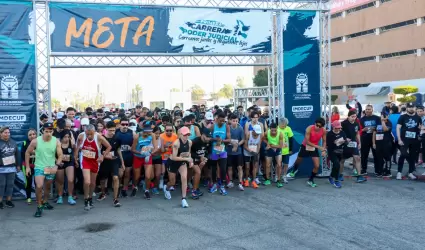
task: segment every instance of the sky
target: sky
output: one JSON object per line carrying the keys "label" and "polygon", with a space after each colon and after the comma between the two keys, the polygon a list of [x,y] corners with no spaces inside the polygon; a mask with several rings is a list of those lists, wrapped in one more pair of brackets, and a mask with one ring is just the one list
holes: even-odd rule
{"label": "sky", "polygon": [[253,66],[243,66],[239,67],[220,67],[166,68],[162,67],[140,68],[99,68],[77,69],[72,68],[68,69],[51,69],[51,85],[52,97],[60,100],[70,95],[70,92],[79,92],[83,95],[92,94],[96,93],[97,84],[100,84],[101,92],[105,93],[106,103],[117,103],[126,102],[127,95],[136,84],[140,84],[142,88],[148,92],[156,90],[158,94],[168,92],[173,88],[181,89],[183,84],[184,90],[188,90],[192,86],[196,84],[200,86],[208,93],[217,91],[225,84],[229,84],[236,85],[236,80],[238,76],[243,77],[246,87],[252,86],[252,79],[254,76]]}

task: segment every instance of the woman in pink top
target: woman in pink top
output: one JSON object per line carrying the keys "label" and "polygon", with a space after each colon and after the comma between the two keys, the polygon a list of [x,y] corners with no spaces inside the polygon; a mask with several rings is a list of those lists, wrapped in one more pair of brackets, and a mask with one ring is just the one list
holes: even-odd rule
{"label": "woman in pink top", "polygon": [[[293,178],[298,171],[298,168],[304,158],[312,158],[313,163],[314,167],[311,174],[307,184],[312,187],[316,187],[316,184],[314,182],[314,178],[318,171],[320,165],[319,150],[321,151],[323,157],[327,156],[326,155],[326,129],[324,128],[325,124],[325,120],[322,118],[318,118],[315,122],[315,124],[310,126],[306,129],[305,137],[299,151],[297,159],[294,165],[290,174],[289,175]],[[318,145],[322,139],[322,146]]]}

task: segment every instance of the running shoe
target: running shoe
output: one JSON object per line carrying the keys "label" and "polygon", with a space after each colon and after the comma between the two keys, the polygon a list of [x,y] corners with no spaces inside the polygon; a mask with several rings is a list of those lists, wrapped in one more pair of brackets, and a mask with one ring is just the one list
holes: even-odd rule
{"label": "running shoe", "polygon": [[27,202],[27,205],[31,205],[32,203],[32,199],[30,198],[28,198],[26,202]]}
{"label": "running shoe", "polygon": [[189,206],[185,198],[183,198],[181,204],[182,204],[182,208],[188,208]]}
{"label": "running shoe", "polygon": [[271,181],[268,179],[267,179],[262,183],[266,186],[271,185]]}
{"label": "running shoe", "polygon": [[164,183],[164,181],[163,176],[161,176],[159,184],[159,189],[163,189]]}
{"label": "running shoe", "polygon": [[43,208],[42,206],[37,206],[36,213],[35,211],[34,217],[41,217],[42,216]]}
{"label": "running shoe", "polygon": [[365,170],[361,170],[360,176],[361,175],[367,175],[367,171]]}
{"label": "running shoe", "polygon": [[105,198],[106,200],[106,195],[103,193],[101,193],[97,199],[98,202],[99,200],[99,202],[104,200]]}
{"label": "running shoe", "polygon": [[247,180],[244,180],[243,185],[245,187],[249,187],[249,180],[245,179]]}
{"label": "running shoe", "polygon": [[278,182],[277,176],[275,175],[273,179],[273,182],[276,183]]}
{"label": "running shoe", "polygon": [[169,190],[167,190],[167,186],[165,185],[164,184],[163,189],[165,199],[170,200],[171,198],[171,194]]}
{"label": "running shoe", "polygon": [[121,205],[118,200],[119,199],[114,199],[113,205],[115,206],[113,207],[121,207]]}
{"label": "running shoe", "polygon": [[0,202],[0,209],[4,209],[4,205],[3,202]]}
{"label": "running shoe", "polygon": [[91,197],[89,200],[89,203],[90,209],[93,209],[94,207],[93,201]]}
{"label": "running shoe", "polygon": [[209,193],[213,193],[217,192],[217,184],[213,184],[213,186],[209,189]]}
{"label": "running shoe", "polygon": [[8,200],[5,202],[5,206],[8,208],[13,208],[16,206],[11,202],[13,201]]}
{"label": "running shoe", "polygon": [[132,190],[130,197],[136,197],[137,191],[138,190],[137,187],[134,187]]}
{"label": "running shoe", "polygon": [[338,180],[339,181],[344,181],[344,177],[343,174],[340,174]]}
{"label": "running shoe", "polygon": [[125,190],[121,190],[121,197],[125,198],[128,197],[127,191]]}
{"label": "running shoe", "polygon": [[358,176],[356,181],[357,183],[361,183],[367,181],[367,179],[362,176]]}
{"label": "running shoe", "polygon": [[396,176],[397,181],[398,180],[402,180],[402,173],[400,172],[398,172]]}
{"label": "running shoe", "polygon": [[331,185],[334,185],[335,183],[334,178],[330,177],[329,176],[328,180]]}
{"label": "running shoe", "polygon": [[356,176],[358,175],[358,173],[356,169],[353,169],[353,175]]}
{"label": "running shoe", "polygon": [[202,196],[203,196],[203,193],[204,192],[200,191],[199,187],[196,191],[196,192],[199,197]]}
{"label": "running shoe", "polygon": [[234,187],[234,183],[231,181],[227,184],[227,188],[233,188]]}
{"label": "running shoe", "polygon": [[144,195],[145,199],[150,200],[151,198],[149,190],[145,190]]}
{"label": "running shoe", "polygon": [[68,196],[68,204],[71,205],[75,205],[76,203],[76,202],[73,198],[72,196]]}
{"label": "running shoe", "polygon": [[239,183],[238,188],[240,191],[244,191],[244,188],[242,184],[240,184]]}
{"label": "running shoe", "polygon": [[258,177],[256,178],[255,179],[256,184],[261,184],[261,183]]}
{"label": "running shoe", "polygon": [[223,184],[220,188],[220,194],[224,196],[226,196],[228,194]]}
{"label": "running shoe", "polygon": [[288,175],[290,176],[288,177],[294,178],[298,171],[297,169],[296,171],[291,171]]}
{"label": "running shoe", "polygon": [[413,173],[409,173],[408,176],[411,180],[416,180],[417,178]]}
{"label": "running shoe", "polygon": [[193,189],[193,186],[191,182],[189,180],[187,187],[188,185],[188,187],[190,190]]}
{"label": "running shoe", "polygon": [[59,196],[56,202],[56,204],[63,204],[63,197],[61,196]]}
{"label": "running shoe", "polygon": [[392,178],[392,174],[389,172],[388,172],[384,174],[383,177],[388,178]]}
{"label": "running shoe", "polygon": [[251,184],[254,189],[257,189],[258,188],[258,184],[254,181],[253,180]]}
{"label": "running shoe", "polygon": [[43,204],[43,209],[49,210],[53,210],[55,208],[52,206],[47,202],[46,202],[44,203]]}
{"label": "running shoe", "polygon": [[89,202],[86,198],[85,203],[84,210],[89,211],[91,208],[89,204]]}
{"label": "running shoe", "polygon": [[310,180],[307,181],[307,185],[309,185],[311,187],[317,187],[317,186],[314,181]]}
{"label": "running shoe", "polygon": [[289,183],[286,176],[283,177],[283,182],[284,184],[288,184]]}
{"label": "running shoe", "polygon": [[169,191],[174,191],[175,189],[174,185],[173,187],[172,185],[169,189]]}
{"label": "running shoe", "polygon": [[154,188],[153,187],[152,192],[154,195],[159,195],[159,191],[158,188]]}
{"label": "running shoe", "polygon": [[342,186],[340,182],[341,181],[335,181],[334,183],[334,187],[337,188],[341,188]]}
{"label": "running shoe", "polygon": [[283,184],[279,181],[277,181],[276,186],[279,188],[283,187]]}
{"label": "running shoe", "polygon": [[199,199],[199,197],[196,191],[197,190],[193,190],[191,193],[191,198],[195,200]]}

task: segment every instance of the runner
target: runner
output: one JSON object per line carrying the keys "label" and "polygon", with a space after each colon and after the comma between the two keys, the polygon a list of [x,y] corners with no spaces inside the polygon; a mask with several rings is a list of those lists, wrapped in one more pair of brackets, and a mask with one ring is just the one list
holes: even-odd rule
{"label": "runner", "polygon": [[5,206],[9,208],[14,208],[15,206],[12,202],[12,196],[16,173],[20,171],[21,162],[20,161],[18,145],[14,140],[10,138],[10,131],[9,127],[2,127],[0,130],[0,194],[0,209],[4,209],[3,198],[5,195],[6,199]]}
{"label": "runner", "polygon": [[152,162],[152,153],[153,149],[158,147],[157,142],[155,137],[152,133],[152,122],[146,122],[143,127],[143,131],[134,137],[132,148],[134,154],[133,161],[133,188],[131,196],[135,197],[137,192],[141,174],[141,167],[144,166],[145,172],[145,188],[144,195],[147,200],[150,200],[150,186],[151,180],[154,176]]}
{"label": "runner", "polygon": [[387,114],[383,113],[381,116],[381,124],[379,124],[374,132],[373,137],[373,146],[376,151],[376,155],[378,159],[378,165],[375,166],[376,177],[381,178],[382,176],[387,177],[391,177],[391,155],[392,147],[388,146],[392,144],[393,138],[392,134],[391,136],[392,125],[388,118]]}
{"label": "runner", "polygon": [[283,138],[283,134],[280,133],[277,128],[277,124],[272,123],[268,129],[267,134],[264,138],[264,140],[267,144],[266,148],[266,159],[265,174],[265,178],[264,185],[270,185],[271,183],[270,179],[271,175],[271,165],[274,159],[276,163],[275,168],[276,166],[277,184],[276,184],[278,188],[284,187],[281,182],[282,166],[282,158]]}
{"label": "runner", "polygon": [[194,164],[193,169],[188,171],[194,171],[193,186],[191,194],[192,199],[197,199],[204,194],[199,190],[199,185],[201,177],[202,169],[206,164],[208,160],[208,155],[209,143],[211,139],[211,132],[208,128],[204,128],[203,132],[201,136],[196,138],[192,141],[191,154]]}
{"label": "runner", "polygon": [[293,134],[292,130],[288,125],[289,122],[287,118],[280,118],[279,123],[278,130],[282,135],[283,133],[283,144],[282,153],[283,173],[283,183],[288,184],[287,178],[287,174],[290,156],[292,155],[293,139],[294,134]]}
{"label": "runner", "polygon": [[124,198],[128,196],[127,192],[130,180],[133,163],[133,154],[131,150],[134,139],[136,135],[135,131],[129,129],[129,123],[128,118],[124,117],[120,121],[120,128],[116,132],[117,144],[120,145],[120,152],[122,153],[122,157],[124,161],[125,169],[123,180],[123,185],[120,196]]}
{"label": "runner", "polygon": [[418,162],[418,166],[420,166],[423,164],[425,157],[425,125],[424,127],[425,121],[425,116],[424,107],[422,106],[418,106],[416,109],[417,115],[421,118],[422,124],[420,134],[420,138],[421,148]]}
{"label": "runner", "polygon": [[163,178],[167,164],[167,162],[172,154],[172,146],[174,142],[178,139],[178,137],[176,133],[174,133],[174,127],[170,124],[166,124],[165,127],[165,133],[164,133],[160,135],[161,144],[161,148],[162,156],[161,154],[162,162],[162,175],[161,173],[159,188],[163,190]]}
{"label": "runner", "polygon": [[408,177],[413,180],[417,179],[413,173],[415,170],[415,166],[416,160],[418,156],[420,144],[418,139],[420,134],[420,129],[422,125],[421,119],[415,112],[415,105],[412,103],[407,103],[407,113],[400,116],[397,126],[397,136],[399,139],[400,150],[401,154],[398,164],[398,171],[396,179],[402,179],[402,171],[404,163],[404,159],[407,159],[409,166],[409,172]]}
{"label": "runner", "polygon": [[152,162],[154,170],[154,177],[155,181],[154,184],[154,188],[152,189],[152,193],[159,196],[159,192],[158,188],[160,183],[160,181],[163,177],[163,173],[165,172],[165,168],[164,170],[162,164],[162,159],[161,152],[162,154],[161,148],[162,148],[160,136],[163,131],[161,130],[159,126],[157,126],[153,129],[153,133],[157,142],[157,148],[153,150],[152,154],[153,156]]}
{"label": "runner", "polygon": [[56,202],[58,204],[63,204],[64,182],[65,176],[65,172],[66,174],[67,181],[68,187],[68,205],[75,205],[76,201],[73,199],[74,183],[74,164],[73,153],[75,146],[75,142],[71,138],[71,132],[68,130],[62,130],[59,135],[59,140],[61,144],[61,148],[63,156],[62,161],[58,168],[56,176],[56,185],[58,192],[58,198]]}
{"label": "runner", "polygon": [[[310,126],[306,130],[305,137],[299,151],[297,159],[290,174],[293,178],[298,171],[298,168],[304,158],[311,157],[313,162],[314,167],[307,183],[310,187],[315,187],[317,186],[314,181],[314,177],[315,177],[318,171],[320,164],[319,150],[321,151],[322,157],[326,157],[326,130],[324,127],[326,123],[323,118],[319,118],[315,120],[315,124]],[[318,146],[321,139],[322,141],[322,146]]]}
{"label": "runner", "polygon": [[[30,166],[31,155],[35,150],[35,167],[34,171],[36,191],[37,207],[36,213],[33,215],[36,217],[41,217],[44,209],[50,210],[55,209],[48,202],[50,191],[58,166],[60,166],[63,158],[60,141],[52,136],[53,132],[53,123],[48,122],[43,125],[43,135],[38,137],[36,139],[32,140],[25,154],[25,158],[26,166]],[[26,175],[29,176],[31,172],[30,168],[26,168]],[[44,192],[42,191],[44,186]],[[43,197],[43,192],[44,194],[44,200]]]}
{"label": "runner", "polygon": [[[111,121],[106,124],[107,134],[104,136],[110,145],[111,147],[111,151],[105,155],[104,161],[100,164],[99,175],[100,184],[101,188],[101,193],[97,199],[99,201],[105,200],[106,196],[107,182],[109,177],[112,176],[113,186],[113,204],[116,208],[121,206],[118,199],[119,187],[119,178],[122,177],[123,173],[125,169],[125,165],[117,138],[115,137],[116,127],[114,122]],[[102,146],[102,154],[106,150],[106,146]]]}
{"label": "runner", "polygon": [[263,131],[260,125],[258,124],[253,126],[253,129],[246,134],[245,138],[244,148],[244,152],[245,172],[244,187],[249,187],[249,182],[250,182],[249,178],[251,163],[252,165],[252,182],[251,184],[254,189],[258,188],[258,184],[255,181],[258,169],[259,159],[259,155],[262,139],[261,135]]}
{"label": "runner", "polygon": [[361,168],[362,166],[361,175],[367,175],[367,167],[369,156],[370,149],[372,149],[372,152],[374,160],[374,165],[377,166],[378,164],[376,155],[376,151],[373,147],[373,143],[372,141],[373,137],[373,133],[376,129],[376,125],[381,124],[380,118],[373,114],[373,105],[366,105],[365,116],[361,117],[360,122],[363,128],[363,132],[361,136]]}
{"label": "runner", "polygon": [[[221,195],[227,195],[227,192],[225,188],[226,175],[227,157],[227,153],[225,149],[225,144],[230,143],[230,130],[229,126],[225,122],[225,115],[222,111],[217,114],[217,119],[212,129],[212,136],[213,134],[212,143],[212,151],[210,158],[210,162],[212,169],[212,178],[214,183],[209,192],[212,193],[216,192],[219,187]],[[219,166],[219,172],[217,172],[217,163]]]}
{"label": "runner", "polygon": [[30,173],[27,177],[25,174],[26,179],[25,184],[26,196],[27,200],[26,200],[28,205],[32,205],[32,191],[34,176],[34,168],[35,156],[34,151],[30,156],[30,166],[26,166],[25,163],[25,153],[31,142],[33,140],[37,138],[37,131],[34,129],[29,129],[28,134],[28,138],[27,140],[23,142],[23,146],[21,150],[21,158],[23,161],[23,165],[22,172],[26,174],[26,168],[30,168]]}
{"label": "runner", "polygon": [[182,199],[181,204],[183,208],[187,208],[189,206],[186,200],[187,184],[187,168],[193,168],[193,160],[190,156],[191,149],[192,143],[188,138],[190,135],[190,131],[187,127],[183,127],[179,130],[180,138],[173,143],[173,152],[170,158],[170,162],[168,164],[168,174],[169,180],[167,184],[163,188],[164,194],[166,199],[171,199],[170,187],[175,186],[176,176],[177,172],[179,172],[181,179],[181,185]]}
{"label": "runner", "polygon": [[326,136],[326,143],[328,151],[328,155],[332,164],[332,169],[331,174],[328,180],[330,184],[337,188],[341,188],[342,186],[339,180],[340,170],[341,169],[340,164],[343,158],[343,150],[346,144],[347,140],[345,133],[341,131],[342,127],[340,121],[337,120],[332,123],[332,129]]}
{"label": "runner", "polygon": [[244,145],[245,140],[244,139],[244,132],[243,128],[239,125],[238,121],[238,117],[232,113],[229,117],[230,124],[229,129],[230,127],[230,134],[231,142],[227,145],[226,149],[228,157],[227,162],[228,168],[227,175],[228,173],[229,182],[227,186],[229,188],[233,188],[234,184],[233,183],[233,170],[237,171],[238,175],[238,182],[239,180],[238,188],[240,191],[244,191],[243,184],[243,159],[242,150],[241,146]]}
{"label": "runner", "polygon": [[[84,209],[87,211],[94,207],[92,199],[93,193],[96,185],[96,181],[97,175],[99,171],[99,164],[103,162],[104,156],[110,154],[111,146],[105,138],[96,132],[95,126],[91,124],[86,126],[85,131],[78,136],[76,145],[78,145],[74,151],[74,159],[76,159],[75,163],[76,167],[80,165],[82,169],[84,180],[84,193],[85,205]],[[102,154],[100,150],[103,145],[106,149]],[[80,163],[77,161],[79,152],[80,152]]]}

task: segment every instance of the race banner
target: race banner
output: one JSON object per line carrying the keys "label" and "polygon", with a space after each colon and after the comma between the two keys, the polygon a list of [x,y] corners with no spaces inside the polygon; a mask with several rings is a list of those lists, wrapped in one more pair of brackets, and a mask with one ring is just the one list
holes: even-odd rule
{"label": "race banner", "polygon": [[[295,142],[294,152],[297,152],[304,138],[306,128],[310,125],[313,125],[315,120],[321,115],[320,104],[320,50],[319,46],[320,38],[319,13],[314,11],[289,11],[283,13],[284,27],[283,35],[284,61],[284,91],[285,115],[289,121],[289,125],[292,129],[294,133]],[[311,160],[304,161],[303,167],[300,167],[299,175],[307,175],[311,173],[312,167]]]}
{"label": "race banner", "polygon": [[[34,37],[35,33],[35,20],[32,2],[28,1],[7,1],[1,0],[0,5],[0,92],[0,126],[9,126],[11,133],[11,138],[18,142],[21,142],[27,139],[27,133],[30,128],[36,128],[38,120],[37,115],[35,53]],[[13,197],[16,198],[21,198],[25,197],[25,186],[26,181],[24,176],[21,172],[16,175]],[[33,186],[32,182],[26,184]]]}
{"label": "race banner", "polygon": [[247,10],[192,8],[148,7],[75,3],[50,3],[50,20],[54,27],[51,42],[52,52],[133,53],[271,53],[271,32],[272,26],[271,13],[259,10]]}

